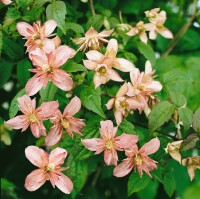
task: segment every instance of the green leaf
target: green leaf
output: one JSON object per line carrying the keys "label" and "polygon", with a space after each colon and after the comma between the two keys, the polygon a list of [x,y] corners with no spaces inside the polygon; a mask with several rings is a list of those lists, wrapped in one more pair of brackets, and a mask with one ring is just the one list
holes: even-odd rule
{"label": "green leaf", "polygon": [[166,101],[163,101],[159,103],[154,107],[149,115],[149,129],[150,133],[156,130],[157,129],[170,119],[173,113],[174,113],[175,107],[170,102]]}
{"label": "green leaf", "polygon": [[1,54],[3,46],[3,34],[1,30],[0,31],[0,57],[1,59]]}
{"label": "green leaf", "polygon": [[118,130],[120,133],[120,134],[123,133],[132,134],[137,135],[137,134],[134,129],[135,128],[133,124],[125,119],[124,119],[122,123],[119,125]]}
{"label": "green leaf", "polygon": [[184,130],[184,132],[187,132],[191,126],[192,122],[193,113],[192,113],[191,109],[190,109],[186,107],[182,108],[179,108],[178,111],[179,116],[179,120],[183,122]]}
{"label": "green leaf", "polygon": [[137,46],[141,54],[143,54],[146,59],[150,61],[153,66],[155,65],[156,60],[155,56],[155,52],[153,51],[152,47],[147,44],[143,43],[144,42],[140,42],[136,44],[138,45]]}
{"label": "green leaf", "polygon": [[1,76],[0,81],[0,87],[1,89],[6,82],[7,82],[10,77],[12,73],[12,68],[13,70],[14,63],[6,61],[3,60],[0,64],[0,72]]}
{"label": "green leaf", "polygon": [[56,86],[51,82],[49,81],[46,87],[41,89],[39,93],[40,93],[41,98],[43,102],[46,102],[54,100],[54,97],[56,93],[58,90],[57,86]]}
{"label": "green leaf", "polygon": [[174,104],[179,107],[181,107],[187,104],[187,100],[185,96],[182,94],[178,92],[169,91],[169,95],[172,102]]}
{"label": "green leaf", "polygon": [[44,5],[45,3],[50,2],[52,1],[50,0],[35,0],[34,3],[36,6],[40,7]]}
{"label": "green leaf", "polygon": [[75,72],[86,71],[86,69],[82,64],[78,64],[74,62],[73,63],[70,59],[66,64],[64,64],[62,68],[66,71],[69,72]]}
{"label": "green leaf", "polygon": [[186,151],[195,147],[198,140],[199,141],[200,140],[199,136],[196,134],[192,134],[190,135],[184,140],[183,141],[180,148],[181,151]]}
{"label": "green leaf", "polygon": [[172,196],[176,188],[176,182],[174,176],[170,174],[166,174],[164,177],[163,183],[164,187],[164,189],[170,198]]}
{"label": "green leaf", "polygon": [[192,184],[186,188],[186,189],[183,195],[183,199],[195,199],[199,198],[200,194],[200,184],[198,183],[194,184]]}
{"label": "green leaf", "polygon": [[65,25],[66,31],[70,29],[71,30],[72,30],[77,33],[84,33],[84,30],[82,26],[76,23],[67,22]]}
{"label": "green leaf", "polygon": [[200,132],[200,108],[198,108],[195,113],[193,117],[193,128],[196,132]]}
{"label": "green leaf", "polygon": [[74,155],[70,155],[67,161],[67,168],[68,166],[67,173],[67,177],[68,175],[73,182],[74,186],[74,188],[78,191],[80,191],[83,187],[87,179],[88,172],[88,168],[87,163],[86,161],[78,161],[72,156]]}
{"label": "green leaf", "polygon": [[124,54],[125,58],[132,62],[136,62],[137,60],[136,54],[135,56],[133,53],[128,52],[124,52]]}
{"label": "green leaf", "polygon": [[21,85],[21,86],[25,86],[25,85],[29,79],[31,75],[30,74],[29,70],[27,70],[32,68],[32,66],[31,62],[27,59],[24,59],[20,61],[17,64],[17,78],[19,81]]}
{"label": "green leaf", "polygon": [[64,2],[62,1],[56,1],[52,3],[47,6],[46,10],[47,20],[52,19],[56,21],[58,26],[62,31],[65,35],[66,33],[65,22],[66,14],[67,14],[66,10],[66,6]]}
{"label": "green leaf", "polygon": [[89,110],[90,110],[96,113],[102,117],[105,118],[105,115],[101,107],[101,98],[100,93],[97,89],[87,88],[83,90],[80,94],[80,98],[83,105],[84,106]]}
{"label": "green leaf", "polygon": [[23,89],[19,91],[16,95],[11,102],[9,110],[9,117],[12,118],[16,115],[19,109],[17,98],[18,98],[26,94],[26,93],[25,89]]}
{"label": "green leaf", "polygon": [[150,177],[146,175],[146,174],[141,177],[139,175],[137,172],[132,172],[129,178],[128,183],[128,196],[131,196],[133,193],[138,192],[145,188],[148,184],[150,180]]}
{"label": "green leaf", "polygon": [[103,25],[104,17],[101,15],[97,15],[99,14],[95,15],[89,18],[89,19],[87,23],[87,28],[88,30],[91,26],[94,27],[95,30],[99,31],[100,29]]}

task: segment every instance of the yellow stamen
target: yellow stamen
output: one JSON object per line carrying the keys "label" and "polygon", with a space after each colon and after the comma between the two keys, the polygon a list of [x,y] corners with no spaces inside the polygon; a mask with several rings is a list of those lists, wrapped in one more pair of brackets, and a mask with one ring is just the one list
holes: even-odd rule
{"label": "yellow stamen", "polygon": [[105,143],[106,149],[110,150],[111,149],[113,148],[113,142],[110,140]]}
{"label": "yellow stamen", "polygon": [[61,124],[65,129],[69,127],[69,121],[68,123],[67,119],[61,119]]}
{"label": "yellow stamen", "polygon": [[141,165],[143,161],[140,155],[136,154],[134,158],[134,163],[137,165]]}
{"label": "yellow stamen", "polygon": [[35,114],[31,113],[28,118],[29,118],[29,121],[33,123],[33,122],[37,122],[38,120]]}
{"label": "yellow stamen", "polygon": [[56,166],[52,163],[48,164],[45,168],[45,172],[49,172],[54,171],[55,167]]}

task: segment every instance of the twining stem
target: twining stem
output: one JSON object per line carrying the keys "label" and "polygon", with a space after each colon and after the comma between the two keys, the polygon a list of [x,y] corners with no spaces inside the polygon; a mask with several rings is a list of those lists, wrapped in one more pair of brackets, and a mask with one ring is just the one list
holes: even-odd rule
{"label": "twining stem", "polygon": [[94,0],[90,0],[90,6],[93,17],[96,13],[95,12],[93,1]]}
{"label": "twining stem", "polygon": [[190,17],[186,23],[182,26],[178,32],[174,37],[169,44],[168,48],[167,48],[166,52],[165,52],[160,56],[162,57],[166,57],[175,47],[181,38],[186,32],[191,25],[193,21],[196,16],[197,8],[197,0],[193,0],[195,1],[193,3],[194,7],[193,11]]}

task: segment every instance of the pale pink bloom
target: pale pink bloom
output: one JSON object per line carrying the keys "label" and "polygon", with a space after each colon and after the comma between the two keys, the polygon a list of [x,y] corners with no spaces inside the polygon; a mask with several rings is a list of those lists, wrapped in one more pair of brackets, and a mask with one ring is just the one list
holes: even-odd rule
{"label": "pale pink bloom", "polygon": [[0,2],[6,5],[10,4],[11,3],[13,2],[10,0],[0,0]]}
{"label": "pale pink bloom", "polygon": [[182,165],[187,166],[189,177],[190,175],[190,180],[192,181],[194,179],[195,175],[195,171],[196,169],[200,169],[200,156],[195,156],[193,157],[189,157],[182,160]]}
{"label": "pale pink bloom", "polygon": [[73,57],[75,55],[75,51],[71,48],[67,46],[60,46],[49,54],[46,54],[45,52],[38,48],[30,53],[29,56],[33,64],[36,68],[37,69],[30,69],[30,71],[36,73],[27,83],[25,87],[25,89],[28,95],[31,96],[37,93],[42,87],[46,87],[48,81],[52,81],[56,86],[65,91],[68,91],[72,89],[73,85],[73,81],[69,75],[68,73],[63,70],[59,69],[59,67],[63,65],[68,59]]}
{"label": "pale pink bloom", "polygon": [[97,138],[87,139],[82,140],[83,145],[88,149],[92,151],[96,151],[95,155],[96,154],[98,154],[104,151],[104,160],[106,165],[117,165],[118,157],[116,150],[122,151],[123,150],[129,148],[133,146],[137,143],[138,139],[137,135],[132,135],[123,133],[121,136],[115,137],[117,132],[117,127],[113,127],[113,122],[109,120],[105,121],[100,121],[101,126],[100,131],[101,138]]}
{"label": "pale pink bloom", "polygon": [[146,16],[149,20],[151,23],[155,24],[160,20],[166,19],[166,16],[163,15],[163,11],[161,14],[159,14],[160,10],[160,8],[155,8],[151,10],[148,10],[144,12]]}
{"label": "pale pink bloom", "polygon": [[5,122],[6,124],[14,129],[22,129],[22,132],[26,130],[29,126],[30,124],[30,128],[33,134],[36,138],[38,138],[43,135],[44,136],[46,136],[46,130],[42,122],[42,121],[50,118],[58,108],[58,103],[57,101],[45,102],[42,103],[41,106],[36,109],[36,101],[35,99],[31,100],[30,96],[25,95],[17,99],[19,106],[20,111],[25,115],[20,115],[13,118]]}
{"label": "pale pink bloom", "polygon": [[42,26],[40,22],[33,23],[33,26],[25,22],[21,22],[17,23],[17,29],[20,35],[24,36],[27,41],[25,44],[26,48],[27,46],[27,51],[30,52],[36,49],[37,48],[39,48],[43,50],[47,53],[49,53],[53,50],[55,50],[55,44],[53,40],[52,39],[48,39],[57,26],[57,23],[53,20],[47,20],[49,21],[45,22],[43,26]]}
{"label": "pale pink bloom", "polygon": [[72,117],[80,110],[81,106],[81,102],[79,98],[75,96],[66,107],[64,110],[63,114],[58,110],[51,119],[51,122],[55,124],[54,125],[50,130],[45,140],[46,145],[49,146],[55,145],[61,139],[62,135],[63,129],[65,129],[69,135],[69,136],[73,137],[73,132],[74,132],[79,135],[83,135],[80,132],[80,131],[85,125],[85,124],[82,119],[79,119]]}
{"label": "pale pink bloom", "polygon": [[[148,108],[148,103],[149,95],[150,97],[153,93],[158,92],[162,89],[162,86],[160,82],[153,80],[155,71],[152,70],[152,67],[149,61],[147,61],[145,65],[145,72],[140,72],[138,68],[134,68],[134,70],[130,72],[130,74],[131,84],[129,81],[128,86],[128,91],[126,94],[131,97],[135,97],[142,105],[143,103],[143,108],[144,110],[147,106]],[[140,112],[142,110],[141,108]]]}
{"label": "pale pink bloom", "polygon": [[136,99],[132,98],[126,96],[127,90],[128,92],[128,87],[127,83],[124,83],[120,88],[117,93],[115,97],[110,99],[106,105],[106,106],[109,111],[112,107],[113,108],[114,114],[116,121],[117,125],[120,125],[123,119],[123,117],[126,117],[129,113],[130,111],[134,109],[138,109],[141,105]]}
{"label": "pale pink bloom", "polygon": [[136,170],[137,169],[139,173],[139,174],[142,178],[143,172],[143,171],[149,175],[151,178],[151,174],[149,172],[152,170],[157,169],[157,165],[156,164],[157,162],[147,156],[154,153],[159,149],[160,145],[160,142],[158,138],[154,138],[147,143],[142,146],[139,151],[137,145],[127,150],[126,149],[126,154],[127,158],[123,160],[123,162],[118,165],[114,170],[114,176],[119,177],[123,177],[130,173],[132,170],[132,169]]}
{"label": "pale pink bloom", "polygon": [[129,32],[125,33],[129,36],[132,36],[139,35],[139,37],[142,42],[147,44],[148,38],[146,32],[147,31],[151,30],[152,28],[152,24],[150,23],[145,24],[143,23],[145,22],[141,21],[137,23],[136,26],[137,27],[132,27]]}
{"label": "pale pink bloom", "polygon": [[89,49],[90,50],[98,50],[102,47],[102,43],[108,43],[108,40],[107,40],[103,38],[108,37],[112,34],[113,30],[103,31],[99,33],[92,27],[90,27],[90,29],[85,33],[85,37],[80,38],[72,39],[76,44],[81,45],[78,51],[85,51]]}
{"label": "pale pink bloom", "polygon": [[67,155],[67,151],[65,149],[57,147],[48,154],[42,149],[38,147],[34,146],[28,146],[25,150],[25,154],[27,159],[34,165],[38,167],[38,169],[34,170],[26,177],[25,184],[25,188],[29,191],[34,191],[41,187],[48,179],[51,183],[54,188],[57,187],[63,192],[66,194],[70,194],[73,189],[73,184],[71,180],[65,175],[60,171],[62,171],[68,169],[65,167],[61,167]]}
{"label": "pale pink bloom", "polygon": [[86,53],[88,60],[83,60],[84,65],[87,69],[96,71],[95,72],[94,76],[94,80],[95,88],[96,88],[102,84],[103,84],[107,83],[110,79],[114,81],[120,82],[124,81],[123,80],[116,71],[111,68],[115,68],[124,72],[129,72],[133,70],[134,69],[134,65],[129,61],[125,59],[121,58],[116,58],[116,56],[118,49],[118,44],[116,39],[111,39],[108,44],[107,47],[105,55],[104,55],[99,52],[95,50],[92,50]]}

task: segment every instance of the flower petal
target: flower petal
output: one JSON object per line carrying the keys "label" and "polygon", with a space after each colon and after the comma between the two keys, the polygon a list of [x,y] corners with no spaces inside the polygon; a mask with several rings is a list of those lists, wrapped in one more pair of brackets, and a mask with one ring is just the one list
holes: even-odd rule
{"label": "flower petal", "polygon": [[104,141],[102,139],[98,138],[94,138],[90,139],[87,139],[81,140],[82,143],[88,150],[93,151],[97,151],[101,148],[104,147]]}
{"label": "flower petal", "polygon": [[28,146],[25,150],[25,155],[28,160],[34,165],[40,168],[43,168],[48,165],[48,154],[42,149],[38,147],[34,146]]}
{"label": "flower petal", "polygon": [[65,149],[58,147],[53,150],[51,152],[49,156],[49,163],[52,163],[56,166],[54,167],[58,166],[61,166],[64,162],[64,161],[67,156],[67,151]]}
{"label": "flower petal", "polygon": [[148,38],[146,32],[141,32],[139,35],[140,39],[143,43],[147,44],[148,40]]}
{"label": "flower petal", "polygon": [[36,105],[36,101],[35,99],[31,100],[31,99],[28,95],[24,95],[24,96],[17,98],[18,103],[19,105],[19,109],[20,107],[21,112],[27,115],[35,111]]}
{"label": "flower petal", "polygon": [[116,96],[116,97],[120,97],[124,96],[127,92],[128,90],[128,86],[126,82],[120,87],[120,88],[117,93]]}
{"label": "flower petal", "polygon": [[42,68],[43,65],[48,65],[48,60],[45,52],[39,48],[35,49],[37,50],[32,51],[29,53],[29,57],[31,60],[34,66],[36,66]]}
{"label": "flower petal", "polygon": [[113,49],[115,53],[115,56],[117,54],[118,50],[118,43],[116,39],[110,39],[107,46],[106,50],[106,54],[109,54],[109,50],[110,52],[112,48]]}
{"label": "flower petal", "polygon": [[29,121],[27,117],[28,116],[22,115],[18,115],[20,116],[17,116],[5,122],[5,124],[6,124],[12,128],[18,130],[16,129],[20,129],[24,127],[24,125],[25,127],[28,122],[29,124]]}
{"label": "flower petal", "polygon": [[95,70],[95,68],[96,68],[98,63],[96,61],[90,60],[83,60],[83,63],[86,68],[90,70]]}
{"label": "flower petal", "polygon": [[52,20],[49,20],[45,22],[43,26],[44,28],[44,36],[46,37],[50,36],[50,34],[54,31],[57,26],[57,25],[56,21]]}
{"label": "flower petal", "polygon": [[34,31],[33,27],[29,24],[25,22],[18,22],[16,27],[18,32],[19,32],[19,34],[26,37],[31,36],[33,35],[35,31]]}
{"label": "flower petal", "polygon": [[117,72],[112,69],[109,69],[107,70],[109,79],[113,80],[114,81],[120,82],[124,81]]}
{"label": "flower petal", "polygon": [[143,154],[149,155],[154,153],[158,150],[160,146],[160,142],[158,138],[157,137],[155,138],[150,140],[150,141],[143,145],[139,151],[145,153]]}
{"label": "flower petal", "polygon": [[159,31],[159,35],[160,33],[163,37],[171,39],[173,38],[173,35],[171,31],[164,27],[165,28],[159,29],[158,33]]}
{"label": "flower petal", "polygon": [[117,60],[119,64],[114,65],[113,67],[123,72],[128,72],[132,71],[135,67],[131,62],[123,58],[117,58]]}
{"label": "flower petal", "polygon": [[104,55],[99,52],[95,50],[91,50],[86,53],[86,57],[90,60],[97,61],[95,62],[100,62],[104,57]]}
{"label": "flower petal", "polygon": [[106,106],[109,111],[112,107],[113,107],[115,102],[115,98],[111,98],[107,103]]}
{"label": "flower petal", "polygon": [[116,150],[105,150],[104,153],[104,160],[106,165],[109,166],[113,165],[116,166],[117,164],[118,158],[118,154],[117,156]]}
{"label": "flower petal", "polygon": [[33,135],[37,138],[39,138],[41,136],[46,136],[46,130],[42,122],[40,120],[39,122],[35,122],[30,124],[30,128]]}
{"label": "flower petal", "polygon": [[156,81],[152,81],[151,83],[146,86],[146,91],[154,92],[158,92],[162,90],[162,86],[160,82]]}
{"label": "flower petal", "polygon": [[123,119],[123,117],[122,113],[118,110],[114,110],[114,114],[116,121],[116,122],[118,126],[120,125]]}
{"label": "flower petal", "polygon": [[43,46],[42,48],[44,51],[45,52],[48,54],[53,51],[55,50],[55,43],[53,39],[44,38],[42,42]]}

